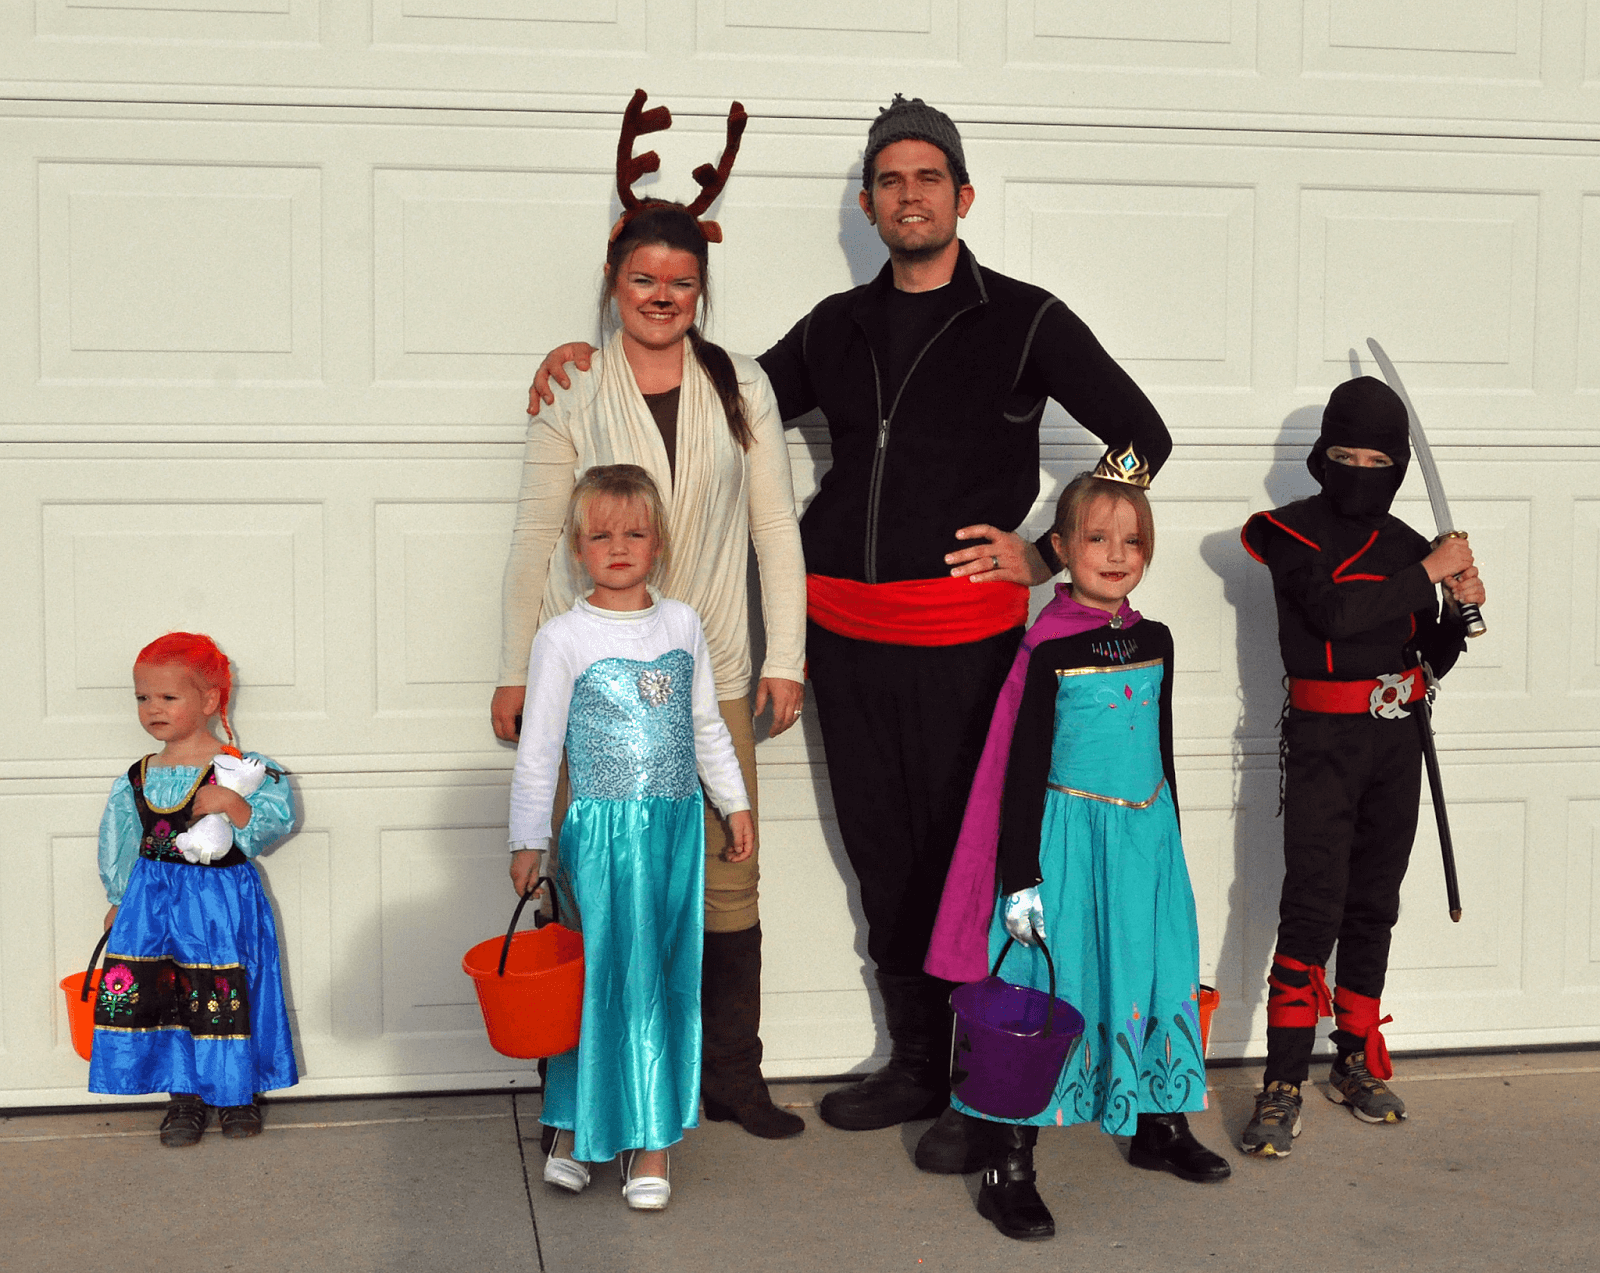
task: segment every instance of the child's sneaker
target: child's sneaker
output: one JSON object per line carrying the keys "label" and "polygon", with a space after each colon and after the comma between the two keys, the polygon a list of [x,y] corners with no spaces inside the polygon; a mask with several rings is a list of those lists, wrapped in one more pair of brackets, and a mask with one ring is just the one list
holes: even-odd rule
{"label": "child's sneaker", "polygon": [[159,1131],[160,1144],[167,1147],[188,1147],[199,1143],[208,1121],[207,1107],[198,1095],[186,1093],[173,1093]]}
{"label": "child's sneaker", "polygon": [[1405,1104],[1384,1082],[1373,1075],[1367,1066],[1364,1052],[1357,1052],[1331,1063],[1326,1094],[1330,1101],[1348,1106],[1357,1118],[1367,1123],[1393,1123],[1406,1119]]}
{"label": "child's sneaker", "polygon": [[1299,1085],[1273,1080],[1256,1096],[1254,1114],[1241,1135],[1241,1148],[1248,1154],[1261,1157],[1286,1156],[1291,1152],[1293,1141],[1302,1131],[1301,1115],[1302,1099]]}

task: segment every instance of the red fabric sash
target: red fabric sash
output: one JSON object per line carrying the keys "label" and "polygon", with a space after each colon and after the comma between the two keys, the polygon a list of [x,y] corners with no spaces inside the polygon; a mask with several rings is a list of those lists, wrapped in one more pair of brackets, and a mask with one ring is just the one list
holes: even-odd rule
{"label": "red fabric sash", "polygon": [[1392,1078],[1393,1071],[1391,1058],[1380,1027],[1393,1021],[1392,1016],[1386,1015],[1379,1019],[1380,1001],[1357,993],[1343,986],[1337,986],[1335,993],[1335,1020],[1337,1029],[1363,1038],[1367,1067],[1377,1079],[1386,1080]]}
{"label": "red fabric sash", "polygon": [[946,577],[877,584],[807,574],[808,617],[828,631],[856,640],[911,646],[947,646],[981,641],[1027,623],[1029,591],[1024,586],[1001,581],[975,585],[966,578]]}
{"label": "red fabric sash", "polygon": [[[1381,683],[1375,679],[1358,681],[1324,681],[1289,677],[1290,705],[1302,710],[1330,714],[1364,714],[1370,712],[1373,693],[1379,689]],[[1426,686],[1420,668],[1413,668],[1404,673],[1404,680],[1411,687],[1407,702],[1419,700],[1426,692]],[[1388,701],[1398,702],[1398,691],[1391,687],[1385,695]]]}
{"label": "red fabric sash", "polygon": [[[1323,966],[1304,963],[1276,952],[1273,957],[1274,971],[1269,976],[1268,1025],[1276,1027],[1314,1028],[1320,1018],[1333,1015],[1333,1004],[1326,985]],[[1295,986],[1280,979],[1275,973],[1278,968],[1308,974],[1309,985]]]}

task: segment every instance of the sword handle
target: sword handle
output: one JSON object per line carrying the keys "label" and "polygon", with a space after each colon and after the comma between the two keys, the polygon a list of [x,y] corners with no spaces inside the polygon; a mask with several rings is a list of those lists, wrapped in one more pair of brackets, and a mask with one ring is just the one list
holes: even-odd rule
{"label": "sword handle", "polygon": [[[1466,624],[1466,634],[1470,639],[1486,634],[1487,627],[1477,603],[1460,603],[1457,608]],[[1440,536],[1441,540],[1447,538],[1467,538],[1466,532],[1452,529]]]}

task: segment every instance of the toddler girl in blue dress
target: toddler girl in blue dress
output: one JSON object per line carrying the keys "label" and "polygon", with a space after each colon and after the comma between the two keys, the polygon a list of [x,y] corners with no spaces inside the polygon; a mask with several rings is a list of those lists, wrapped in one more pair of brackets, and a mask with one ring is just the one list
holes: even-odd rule
{"label": "toddler girl in blue dress", "polygon": [[[227,711],[232,682],[227,658],[208,636],[174,631],[141,650],[132,669],[140,723],[164,748],[136,762],[113,785],[99,831],[99,868],[111,907],[105,919],[109,933],[96,1009],[89,1091],[120,1095],[171,1094],[161,1131],[161,1144],[178,1148],[198,1143],[208,1120],[207,1106],[218,1107],[223,1135],[234,1138],[256,1135],[263,1125],[255,1094],[295,1086],[298,1077],[282,984],[276,926],[253,859],[290,833],[295,817],[290,784],[271,760],[249,753],[244,758],[264,765],[264,781],[247,798],[218,784],[212,762],[219,752],[242,756],[213,735],[210,721],[218,716],[231,740]],[[178,838],[208,814],[222,814],[232,825],[232,845],[209,859],[185,850]]]}
{"label": "toddler girl in blue dress", "polygon": [[648,583],[667,556],[665,511],[653,478],[639,465],[591,467],[574,488],[568,519],[574,553],[594,583],[594,591],[540,629],[532,647],[509,817],[513,884],[521,894],[535,881],[548,841],[560,759],[565,746],[572,798],[559,833],[557,880],[566,915],[580,916],[586,963],[581,1035],[577,1049],[549,1060],[541,1120],[557,1132],[544,1172],[545,1181],[576,1193],[590,1182],[586,1163],[604,1162],[627,1150],[622,1191],[630,1208],[659,1211],[671,1196],[667,1149],[697,1124],[701,1052],[700,998],[705,848],[701,781],[731,827],[727,861],[744,860],[754,849],[754,825],[733,744],[718,708],[706,641],[693,608],[655,593]]}

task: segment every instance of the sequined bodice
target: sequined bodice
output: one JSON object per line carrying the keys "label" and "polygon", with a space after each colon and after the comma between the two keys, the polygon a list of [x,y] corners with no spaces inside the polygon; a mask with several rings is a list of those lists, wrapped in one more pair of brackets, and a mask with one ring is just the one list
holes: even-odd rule
{"label": "sequined bodice", "polygon": [[686,651],[673,648],[649,663],[616,657],[599,660],[579,675],[573,687],[566,738],[570,782],[574,797],[615,800],[688,797],[697,790],[692,703],[693,659]]}
{"label": "sequined bodice", "polygon": [[1153,796],[1163,777],[1160,743],[1160,700],[1164,669],[1160,660],[1120,667],[1070,669],[1059,672],[1050,779],[1051,784],[1120,801],[1141,803]]}

